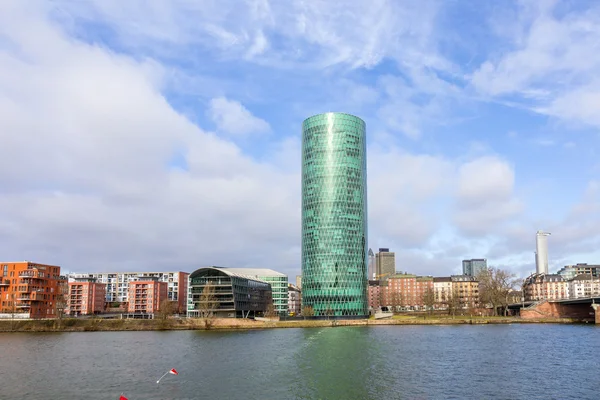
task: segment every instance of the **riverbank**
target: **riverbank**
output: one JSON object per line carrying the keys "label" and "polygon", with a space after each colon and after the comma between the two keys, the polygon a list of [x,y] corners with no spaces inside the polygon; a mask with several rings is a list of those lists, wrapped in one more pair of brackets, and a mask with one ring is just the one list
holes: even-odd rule
{"label": "riverbank", "polygon": [[411,325],[446,325],[485,324],[511,324],[552,323],[569,324],[582,322],[577,320],[562,318],[547,318],[535,320],[523,320],[517,317],[430,317],[405,317],[401,316],[390,319],[376,320],[372,319],[354,320],[302,320],[280,321],[259,321],[244,319],[169,319],[165,320],[103,319],[95,318],[83,319],[67,318],[60,320],[0,320],[0,332],[78,332],[101,331],[149,331],[172,330],[232,330],[286,328],[305,328],[351,326]]}

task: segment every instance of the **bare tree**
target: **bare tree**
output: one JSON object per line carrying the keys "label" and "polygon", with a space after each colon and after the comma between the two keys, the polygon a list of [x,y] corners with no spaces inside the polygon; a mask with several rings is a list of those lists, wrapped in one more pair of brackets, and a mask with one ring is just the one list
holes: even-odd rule
{"label": "bare tree", "polygon": [[169,317],[170,316],[174,314],[177,308],[176,303],[176,302],[166,299],[161,302],[157,313],[160,319],[164,321],[168,319]]}
{"label": "bare tree", "polygon": [[309,317],[314,316],[314,310],[312,306],[306,306],[302,307],[302,315],[305,317]]}
{"label": "bare tree", "polygon": [[455,316],[457,311],[460,310],[462,305],[459,297],[458,294],[453,291],[453,292],[449,293],[447,297],[448,313],[454,317]]}
{"label": "bare tree", "polygon": [[498,316],[498,307],[504,307],[506,314],[509,301],[509,295],[515,283],[515,275],[505,270],[499,269],[500,268],[489,267],[478,274],[476,278],[479,282],[479,292],[480,304],[485,305],[490,305],[493,311],[493,315]]}
{"label": "bare tree", "polygon": [[216,290],[214,285],[209,281],[204,287],[200,296],[199,301],[196,305],[197,310],[199,311],[199,315],[204,321],[205,328],[209,329],[212,325],[214,317],[214,311],[218,306],[219,304],[215,294]]}
{"label": "bare tree", "polygon": [[392,292],[390,297],[392,309],[393,312],[397,312],[399,308],[403,307],[404,303],[404,296],[402,292],[397,290]]}
{"label": "bare tree", "polygon": [[428,286],[423,293],[422,297],[422,301],[427,311],[428,309],[431,314],[431,312],[435,303],[435,293],[433,289],[433,288]]}
{"label": "bare tree", "polygon": [[280,314],[278,314],[272,301],[268,303],[266,309],[264,313],[264,316],[268,318],[272,318],[277,316]]}

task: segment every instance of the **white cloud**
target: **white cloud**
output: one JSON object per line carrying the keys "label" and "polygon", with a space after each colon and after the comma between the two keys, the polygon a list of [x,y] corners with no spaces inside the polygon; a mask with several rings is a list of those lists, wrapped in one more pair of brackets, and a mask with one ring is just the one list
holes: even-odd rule
{"label": "white cloud", "polygon": [[251,134],[268,132],[270,128],[269,124],[265,121],[252,115],[241,103],[222,97],[211,99],[209,107],[208,114],[215,124],[220,132],[234,136],[243,136]]}

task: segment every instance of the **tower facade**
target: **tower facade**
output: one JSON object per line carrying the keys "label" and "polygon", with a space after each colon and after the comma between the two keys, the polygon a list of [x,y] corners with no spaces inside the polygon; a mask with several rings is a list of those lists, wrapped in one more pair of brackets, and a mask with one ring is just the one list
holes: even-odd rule
{"label": "tower facade", "polygon": [[326,113],[310,117],[303,122],[302,155],[302,271],[303,281],[302,306],[317,317],[334,316],[349,318],[368,316],[367,291],[367,198],[366,173],[366,125],[360,118],[344,113]]}
{"label": "tower facade", "polygon": [[376,270],[377,272],[376,265],[376,261],[375,256],[371,248],[368,251],[368,274],[367,279],[370,280],[376,280]]}
{"label": "tower facade", "polygon": [[538,231],[536,235],[536,274],[548,274],[548,241],[547,237],[550,233]]}

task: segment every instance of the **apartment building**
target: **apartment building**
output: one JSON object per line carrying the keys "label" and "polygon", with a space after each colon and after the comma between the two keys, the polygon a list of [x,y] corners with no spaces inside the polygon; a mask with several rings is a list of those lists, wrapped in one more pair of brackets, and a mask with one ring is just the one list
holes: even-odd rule
{"label": "apartment building", "polygon": [[434,309],[444,309],[448,307],[448,302],[452,296],[452,288],[453,286],[451,277],[433,277],[433,287],[435,299]]}
{"label": "apartment building", "polygon": [[451,275],[452,287],[453,296],[457,297],[461,308],[466,309],[479,307],[479,283],[474,276],[464,275]]}
{"label": "apartment building", "polygon": [[87,273],[75,273],[68,276],[70,281],[79,278],[95,278],[97,282],[106,284],[106,297],[105,301],[108,303],[127,303],[129,296],[129,286],[132,281],[136,281],[147,278],[151,279],[155,278],[162,282],[166,282],[168,299],[175,302],[179,313],[185,313],[187,305],[187,293],[189,273],[180,271],[176,272],[117,272]]}
{"label": "apartment building", "polygon": [[382,302],[383,299],[382,294],[383,296],[381,282],[377,280],[368,280],[367,293],[369,310],[377,310],[383,305]]}
{"label": "apartment building", "polygon": [[168,299],[168,283],[161,281],[157,278],[141,278],[140,280],[129,282],[128,295],[128,312],[138,314],[142,313],[147,314],[153,314],[161,310],[162,302]]}
{"label": "apartment building", "polygon": [[301,290],[297,286],[292,284],[288,284],[288,311],[289,315],[301,315]]}
{"label": "apartment building", "polygon": [[585,263],[580,263],[573,265],[567,265],[560,269],[557,274],[561,275],[565,281],[569,281],[573,279],[579,275],[591,275],[596,279],[600,279],[600,265],[596,264],[592,265]]}
{"label": "apartment building", "polygon": [[102,313],[105,307],[106,289],[106,284],[100,283],[94,278],[79,278],[74,281],[68,283],[68,292],[66,296],[66,305],[65,314],[70,316],[91,315]]}
{"label": "apartment building", "polygon": [[568,297],[573,299],[596,296],[600,296],[600,279],[595,277],[590,274],[582,274],[575,277],[571,280],[567,282],[568,292]]}
{"label": "apartment building", "polygon": [[31,318],[55,318],[64,309],[64,294],[66,283],[66,278],[60,275],[60,266],[41,264],[28,261],[21,262],[0,262],[0,313],[9,314],[18,314]]}
{"label": "apartment building", "polygon": [[556,274],[537,274],[537,273],[529,276],[524,283],[524,293],[525,301],[529,301],[552,300],[569,298],[569,285],[562,275]]}
{"label": "apartment building", "polygon": [[421,310],[425,308],[425,303],[424,296],[428,290],[434,291],[433,277],[428,277],[418,276],[411,274],[403,273],[405,274],[396,274],[388,277],[387,282],[387,286],[382,286],[381,289],[383,294],[382,299],[383,305],[387,306],[397,311],[402,309],[407,310]]}

